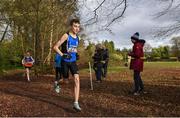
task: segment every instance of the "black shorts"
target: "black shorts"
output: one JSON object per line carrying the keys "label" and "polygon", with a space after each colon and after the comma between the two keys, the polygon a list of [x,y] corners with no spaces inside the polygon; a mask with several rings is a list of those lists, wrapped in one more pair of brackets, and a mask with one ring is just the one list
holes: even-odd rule
{"label": "black shorts", "polygon": [[33,67],[25,67],[25,69],[28,68],[29,70]]}
{"label": "black shorts", "polygon": [[62,64],[63,72],[63,78],[68,78],[69,76],[69,69],[72,75],[77,74],[78,74],[78,67],[76,63],[77,62],[64,62],[63,60]]}

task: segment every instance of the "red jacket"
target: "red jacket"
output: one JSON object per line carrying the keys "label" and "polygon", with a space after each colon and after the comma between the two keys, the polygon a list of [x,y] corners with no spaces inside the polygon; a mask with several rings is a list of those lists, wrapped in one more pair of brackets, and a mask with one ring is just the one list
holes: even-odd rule
{"label": "red jacket", "polygon": [[138,42],[134,43],[134,44],[132,52],[129,53],[129,56],[131,56],[130,69],[138,71],[143,71],[143,60],[144,54],[143,49],[144,43]]}

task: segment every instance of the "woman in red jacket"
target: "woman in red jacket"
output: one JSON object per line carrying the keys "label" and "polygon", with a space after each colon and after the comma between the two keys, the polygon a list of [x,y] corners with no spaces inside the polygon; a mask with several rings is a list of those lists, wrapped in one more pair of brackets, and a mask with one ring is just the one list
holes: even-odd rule
{"label": "woman in red jacket", "polygon": [[132,52],[131,52],[127,55],[131,56],[130,69],[134,70],[134,81],[135,87],[133,93],[135,95],[139,95],[139,93],[143,93],[144,87],[143,82],[141,78],[140,72],[144,71],[143,70],[143,59],[144,55],[143,48],[145,41],[146,40],[139,40],[139,34],[137,31],[131,38],[132,43],[134,44],[133,47]]}

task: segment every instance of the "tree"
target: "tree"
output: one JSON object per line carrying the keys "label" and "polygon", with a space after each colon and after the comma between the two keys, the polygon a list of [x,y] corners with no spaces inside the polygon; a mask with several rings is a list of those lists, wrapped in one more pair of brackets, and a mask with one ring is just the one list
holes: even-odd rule
{"label": "tree", "polygon": [[149,43],[145,43],[144,48],[144,52],[146,53],[147,52],[151,52],[152,48],[152,47]]}
{"label": "tree", "polygon": [[[7,38],[7,34],[11,34],[11,41],[12,45],[16,44],[16,50],[23,55],[26,50],[31,50],[35,59],[36,65],[40,65],[49,64],[52,59],[53,55],[52,49],[51,51],[52,46],[59,38],[65,32],[67,32],[67,24],[69,20],[69,16],[78,16],[81,20],[84,28],[90,24],[98,23],[102,21],[103,24],[99,25],[101,30],[97,29],[99,31],[105,30],[110,31],[109,26],[123,18],[127,5],[127,0],[119,0],[111,1],[105,0],[101,1],[99,0],[95,0],[97,6],[90,8],[88,13],[92,12],[92,15],[84,20],[81,18],[81,14],[80,10],[83,2],[86,8],[89,1],[83,0],[78,0],[80,1],[74,0],[0,0],[0,26],[7,26],[4,31],[4,34],[0,41],[1,43]],[[115,43],[111,42],[107,44],[110,50],[110,51],[114,51],[114,44]],[[94,48],[94,44],[91,48],[91,52]],[[112,6],[107,9],[107,5]],[[107,22],[102,19],[106,19],[108,18]]]}
{"label": "tree", "polygon": [[161,58],[165,59],[169,59],[170,55],[170,53],[169,55],[170,50],[169,46],[164,46],[162,52]]}
{"label": "tree", "polygon": [[152,48],[151,58],[152,56],[152,58],[157,57],[161,58],[162,59],[168,59],[170,56],[170,50],[169,46],[160,46],[157,48]]}
{"label": "tree", "polygon": [[151,56],[152,58],[157,57],[161,57],[161,53],[159,49],[157,48],[153,48],[152,51]]}
{"label": "tree", "polygon": [[103,42],[102,43],[109,51],[111,53],[115,52],[115,48],[114,43],[113,41],[109,41],[109,42],[106,40]]}
{"label": "tree", "polygon": [[[20,50],[22,54],[27,50],[31,49],[33,51],[33,55],[35,59],[36,65],[43,65],[43,63],[46,57],[48,57],[46,63],[50,62],[53,55],[51,48],[53,43],[56,42],[59,37],[63,33],[67,31],[67,20],[69,16],[75,13],[77,7],[76,6],[76,1],[66,0],[29,0],[1,0],[0,3],[0,16],[4,19],[0,19],[0,23],[1,21],[3,25],[9,23],[10,31],[6,32],[12,34],[12,40],[17,40],[15,41],[19,42],[18,46],[22,48],[16,48],[16,50]],[[14,41],[13,42],[10,43],[14,43]]]}
{"label": "tree", "polygon": [[180,37],[175,37],[171,39],[172,43],[172,48],[171,48],[173,55],[173,56],[178,57],[180,57]]}
{"label": "tree", "polygon": [[128,60],[128,52],[129,52],[131,51],[125,48],[124,47],[121,51],[121,52],[123,56],[123,59],[126,63]]}

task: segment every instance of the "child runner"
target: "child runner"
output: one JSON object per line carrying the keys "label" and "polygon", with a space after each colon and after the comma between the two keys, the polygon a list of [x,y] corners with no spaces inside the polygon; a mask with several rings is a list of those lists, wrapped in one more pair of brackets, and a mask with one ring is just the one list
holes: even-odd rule
{"label": "child runner", "polygon": [[30,70],[34,63],[34,60],[30,54],[30,51],[27,51],[26,54],[22,60],[22,65],[25,67],[26,71],[27,79],[30,83]]}
{"label": "child runner", "polygon": [[[59,41],[55,44],[54,49],[56,52],[62,56],[63,60],[62,59],[63,76],[64,79],[68,79],[68,75],[69,69],[74,77],[75,84],[74,89],[74,95],[75,99],[74,101],[73,108],[78,111],[81,111],[81,109],[78,102],[79,98],[80,86],[80,82],[78,70],[78,67],[76,63],[77,59],[77,48],[79,43],[79,39],[77,35],[80,30],[80,23],[79,19],[72,19],[70,22],[70,30],[69,32],[64,34]],[[60,52],[59,47],[62,46],[62,48]]]}

